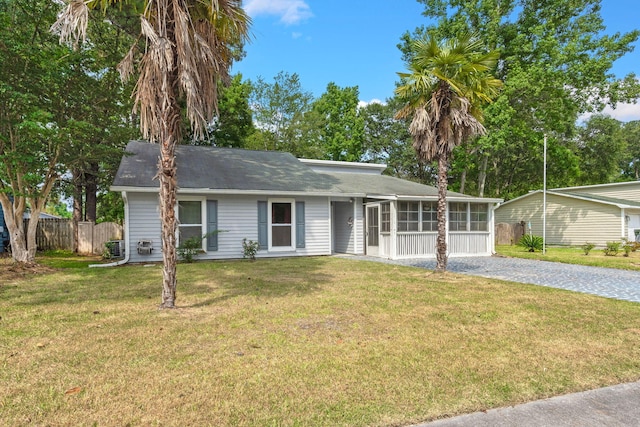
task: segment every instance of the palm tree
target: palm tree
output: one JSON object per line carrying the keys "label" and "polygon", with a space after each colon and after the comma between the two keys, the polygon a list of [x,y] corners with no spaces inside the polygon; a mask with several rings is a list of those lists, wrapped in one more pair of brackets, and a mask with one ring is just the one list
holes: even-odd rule
{"label": "palm tree", "polygon": [[[133,75],[136,62],[139,58],[139,75],[134,93],[135,107],[139,113],[141,131],[144,138],[160,144],[160,155],[157,174],[160,184],[160,214],[162,226],[163,278],[162,308],[174,308],[176,298],[176,221],[175,212],[177,185],[177,170],[175,160],[175,148],[180,140],[181,110],[179,101],[183,100],[187,117],[197,138],[203,136],[204,130],[217,108],[217,84],[229,82],[229,70],[238,46],[247,40],[250,20],[241,6],[241,0],[113,0],[71,0],[51,30],[59,33],[61,40],[76,43],[85,39],[90,9],[106,11],[124,6],[140,12],[141,29],[139,37],[117,68],[125,80]],[[139,48],[142,40],[145,47]]]}
{"label": "palm tree", "polygon": [[447,268],[446,211],[447,173],[453,150],[456,146],[473,136],[484,134],[486,130],[482,124],[481,105],[491,101],[497,94],[502,82],[491,75],[491,70],[495,68],[499,56],[497,52],[485,52],[481,43],[475,36],[465,34],[457,38],[438,43],[433,37],[412,42],[413,58],[408,65],[409,73],[398,73],[401,79],[401,85],[397,87],[395,93],[406,105],[396,113],[396,118],[405,118],[413,115],[409,129],[418,158],[423,162],[438,161],[438,205],[437,210],[438,226],[436,271],[443,272]]}

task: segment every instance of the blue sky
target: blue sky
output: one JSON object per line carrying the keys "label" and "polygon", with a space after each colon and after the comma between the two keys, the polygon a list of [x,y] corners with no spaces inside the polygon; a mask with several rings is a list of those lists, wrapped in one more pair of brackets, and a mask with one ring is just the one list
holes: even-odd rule
{"label": "blue sky", "polygon": [[[255,80],[259,75],[270,83],[279,71],[299,74],[303,89],[312,92],[316,98],[324,93],[328,83],[333,82],[341,87],[358,86],[361,100],[365,102],[382,101],[392,96],[398,72],[406,69],[397,46],[403,33],[428,22],[421,14],[423,6],[414,0],[244,0],[244,7],[253,20],[252,31],[252,42],[246,46],[247,57],[233,67],[233,73],[240,72],[244,78]],[[625,32],[640,26],[637,13],[640,0],[602,0],[602,14],[608,33]],[[636,50],[614,63],[613,73],[621,77],[632,71],[640,76],[640,46],[636,42]],[[623,121],[640,119],[640,104],[626,105],[604,111]]]}

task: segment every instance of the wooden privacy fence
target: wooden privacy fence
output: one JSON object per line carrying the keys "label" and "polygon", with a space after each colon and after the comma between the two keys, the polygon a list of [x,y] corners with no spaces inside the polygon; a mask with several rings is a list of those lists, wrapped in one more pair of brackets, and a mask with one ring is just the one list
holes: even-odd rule
{"label": "wooden privacy fence", "polygon": [[508,223],[500,223],[496,224],[495,229],[495,234],[496,244],[501,245],[513,245],[518,243],[524,234],[525,230],[525,226],[524,222],[510,224]]}
{"label": "wooden privacy fence", "polygon": [[[39,250],[74,250],[74,238],[73,221],[70,219],[63,219],[41,218],[38,222],[36,234],[36,243]],[[98,224],[94,224],[91,222],[78,222],[78,253],[85,254],[102,254],[105,248],[105,242],[112,240],[118,240],[122,239],[123,233],[122,226],[111,222],[106,222]],[[24,219],[25,231],[28,225],[29,219]]]}
{"label": "wooden privacy fence", "polygon": [[123,233],[122,226],[112,222],[106,222],[98,224],[94,224],[91,222],[78,222],[78,253],[83,254],[102,254],[105,249],[105,243],[112,240],[121,240]]}
{"label": "wooden privacy fence", "polygon": [[[36,242],[38,250],[74,250],[74,239],[73,224],[70,219],[46,218],[40,218],[38,222],[36,233]],[[24,223],[25,233],[26,233],[30,219],[24,219]]]}

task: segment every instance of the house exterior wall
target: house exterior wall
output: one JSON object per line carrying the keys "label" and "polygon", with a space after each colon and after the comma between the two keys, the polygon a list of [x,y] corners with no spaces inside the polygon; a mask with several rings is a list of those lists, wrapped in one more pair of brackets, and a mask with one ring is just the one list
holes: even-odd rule
{"label": "house exterior wall", "polygon": [[[242,239],[258,241],[258,200],[267,201],[270,197],[253,196],[215,195],[199,196],[180,194],[178,200],[217,200],[218,242],[218,250],[197,255],[197,259],[226,259],[243,258]],[[161,245],[161,234],[157,194],[137,193],[128,193],[129,215],[129,246],[130,262],[149,262],[162,260]],[[330,239],[330,217],[329,204],[326,197],[295,197],[296,202],[305,202],[305,247],[287,251],[275,251],[259,250],[256,257],[283,256],[326,255],[331,254]],[[141,255],[137,253],[136,245],[139,240],[152,240],[154,251],[149,255]]]}
{"label": "house exterior wall", "polygon": [[[615,206],[571,198],[547,194],[547,203],[546,234],[547,244],[577,246],[589,241],[599,246],[605,246],[607,241],[620,240],[624,232],[623,227],[624,219],[621,215],[621,210]],[[525,232],[529,232],[528,224],[531,223],[531,234],[543,236],[543,193],[535,193],[501,206],[495,210],[495,223],[517,223],[521,221],[525,221]]]}
{"label": "house exterior wall", "polygon": [[564,191],[574,193],[590,194],[614,198],[640,202],[640,182],[636,183],[625,183],[597,186],[592,186],[570,189],[561,189],[560,192]]}
{"label": "house exterior wall", "polygon": [[[354,234],[354,227],[357,227],[354,217],[354,203],[346,202],[333,202],[333,227],[334,245],[333,250],[337,253],[355,253],[356,243]],[[349,223],[349,219],[351,219],[351,226]]]}

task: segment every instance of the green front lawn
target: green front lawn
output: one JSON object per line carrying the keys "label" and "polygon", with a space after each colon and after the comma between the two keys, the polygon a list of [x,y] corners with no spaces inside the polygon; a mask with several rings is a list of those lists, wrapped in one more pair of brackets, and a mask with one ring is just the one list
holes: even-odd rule
{"label": "green front lawn", "polygon": [[583,265],[614,268],[640,271],[640,251],[631,252],[627,258],[622,250],[615,256],[608,256],[604,254],[603,250],[593,249],[586,256],[581,248],[563,247],[547,247],[545,255],[540,251],[532,252],[528,252],[526,248],[516,245],[496,245],[496,254],[506,256],[533,259]]}
{"label": "green front lawn", "polygon": [[90,269],[82,259],[56,256],[39,260],[46,265],[36,274],[11,268],[7,258],[0,261],[0,425],[261,426],[397,426],[640,379],[640,305],[555,289],[452,274],[436,275],[421,269],[327,257],[181,264],[179,268],[178,309],[159,311],[161,269],[159,265]]}

